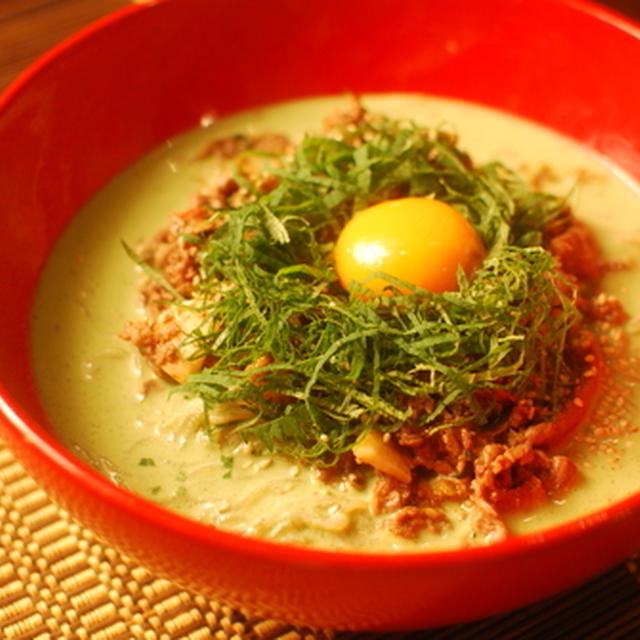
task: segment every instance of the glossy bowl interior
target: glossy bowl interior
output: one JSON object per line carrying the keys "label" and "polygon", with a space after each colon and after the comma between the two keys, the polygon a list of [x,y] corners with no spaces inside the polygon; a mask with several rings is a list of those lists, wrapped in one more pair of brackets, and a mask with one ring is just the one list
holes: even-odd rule
{"label": "glossy bowl interior", "polygon": [[321,4],[286,0],[167,0],[129,7],[87,29],[45,56],[12,85],[0,100],[0,150],[5,160],[0,175],[0,225],[3,242],[0,290],[4,320],[0,334],[0,434],[31,473],[72,514],[120,550],[156,572],[206,596],[291,622],[348,629],[397,629],[445,625],[516,608],[587,579],[629,555],[640,543],[640,493],[593,515],[537,535],[522,536],[491,547],[427,554],[389,555],[330,553],[246,539],[189,521],[118,488],[77,460],[56,442],[38,400],[29,363],[28,322],[31,299],[40,270],[59,233],[82,204],[113,175],[155,145],[196,124],[204,113],[222,115],[257,105],[300,97],[344,92],[418,91],[478,102],[543,123],[604,154],[636,179],[640,179],[640,84],[634,80],[640,58],[640,28],[595,5],[574,1],[462,0],[427,2],[420,0],[324,0]]}

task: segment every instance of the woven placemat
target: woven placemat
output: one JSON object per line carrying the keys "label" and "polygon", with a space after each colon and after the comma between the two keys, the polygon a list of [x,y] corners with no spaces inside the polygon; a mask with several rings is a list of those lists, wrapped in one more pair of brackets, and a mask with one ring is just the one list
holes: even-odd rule
{"label": "woven placemat", "polygon": [[296,628],[271,620],[261,620],[187,592],[164,579],[160,579],[96,539],[92,533],[74,522],[66,512],[54,505],[8,450],[0,441],[0,639],[27,639],[120,640],[125,639],[158,640],[255,639],[308,640],[333,636],[330,632]]}
{"label": "woven placemat", "polygon": [[104,544],[54,504],[0,441],[0,638],[27,640],[71,639],[76,640],[208,640],[368,640],[375,637],[390,640],[425,638],[432,640],[454,640],[471,638],[475,640],[563,640],[640,638],[640,590],[637,579],[637,562],[633,559],[580,588],[512,613],[468,624],[424,631],[380,634],[344,633],[295,627],[273,620],[260,619],[188,592],[168,581],[157,577]]}

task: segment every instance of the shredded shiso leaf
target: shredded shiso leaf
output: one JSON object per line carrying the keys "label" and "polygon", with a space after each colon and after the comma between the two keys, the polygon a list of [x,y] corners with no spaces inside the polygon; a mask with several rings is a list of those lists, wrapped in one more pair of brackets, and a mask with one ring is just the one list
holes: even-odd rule
{"label": "shredded shiso leaf", "polygon": [[[491,394],[501,391],[518,396],[535,380],[544,401],[553,404],[567,366],[562,357],[567,333],[578,318],[573,285],[557,270],[554,258],[543,246],[543,228],[567,211],[564,200],[529,190],[519,177],[498,162],[476,167],[448,133],[425,129],[410,122],[374,117],[357,126],[345,127],[324,136],[306,136],[278,169],[264,157],[265,170],[278,175],[277,187],[234,209],[211,209],[211,217],[223,221],[216,230],[187,238],[199,245],[201,272],[195,298],[204,321],[187,338],[196,358],[207,354],[209,365],[177,388],[200,397],[206,409],[218,403],[239,402],[253,410],[254,418],[234,425],[246,438],[258,438],[268,450],[327,462],[349,449],[371,428],[392,433],[408,423],[428,431],[470,423],[477,429],[492,428]],[[363,296],[361,285],[346,291],[340,287],[332,262],[333,244],[345,222],[357,211],[376,202],[406,196],[433,197],[453,205],[476,228],[488,250],[486,260],[469,280],[460,272],[458,291],[435,294],[387,277],[410,294],[392,289],[379,297]],[[415,409],[426,396],[430,400],[428,412]]]}

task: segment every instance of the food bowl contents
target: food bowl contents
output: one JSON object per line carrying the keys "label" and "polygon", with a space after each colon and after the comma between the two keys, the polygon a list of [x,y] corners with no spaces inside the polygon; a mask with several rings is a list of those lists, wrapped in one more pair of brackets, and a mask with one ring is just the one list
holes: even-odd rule
{"label": "food bowl contents", "polygon": [[94,199],[65,232],[43,275],[33,313],[34,361],[44,403],[62,440],[118,483],[198,520],[248,535],[320,547],[367,550],[424,550],[500,541],[513,534],[543,528],[583,514],[631,491],[623,466],[640,458],[633,411],[635,361],[628,326],[637,309],[626,285],[634,270],[628,220],[639,199],[632,185],[567,140],[529,123],[474,105],[421,96],[391,95],[306,100],[214,121],[157,150],[126,171]]}

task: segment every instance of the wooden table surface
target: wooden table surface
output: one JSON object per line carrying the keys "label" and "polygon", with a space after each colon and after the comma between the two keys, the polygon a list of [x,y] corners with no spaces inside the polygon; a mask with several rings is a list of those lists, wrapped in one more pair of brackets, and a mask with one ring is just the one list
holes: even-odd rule
{"label": "wooden table surface", "polygon": [[0,89],[5,87],[14,77],[43,52],[88,23],[128,4],[130,0],[0,0]]}

